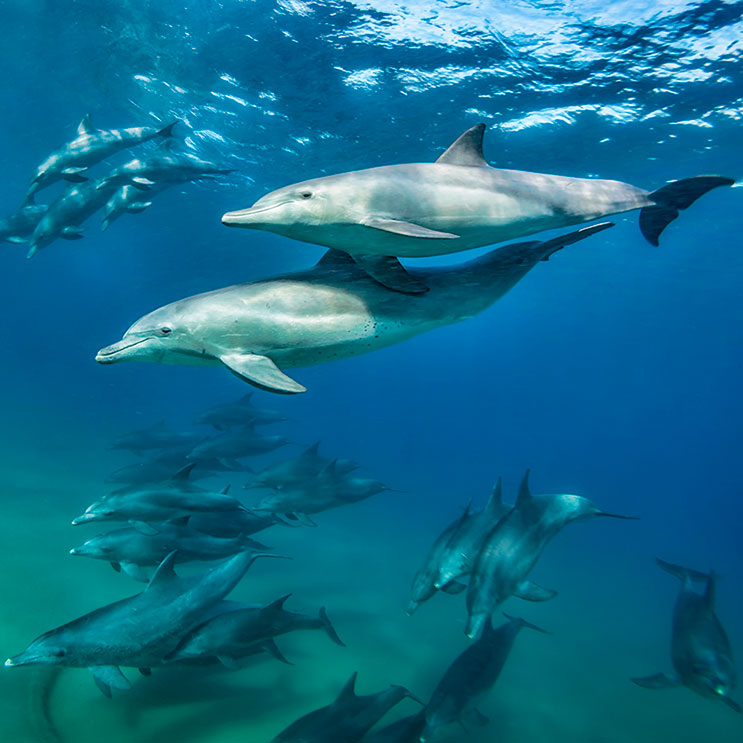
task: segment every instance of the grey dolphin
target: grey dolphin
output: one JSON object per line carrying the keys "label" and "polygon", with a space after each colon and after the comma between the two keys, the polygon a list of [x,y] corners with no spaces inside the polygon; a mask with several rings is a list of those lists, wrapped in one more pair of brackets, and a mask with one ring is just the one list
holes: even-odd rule
{"label": "grey dolphin", "polygon": [[416,714],[408,716],[377,730],[372,732],[363,738],[364,743],[419,743],[419,737],[425,725],[425,710],[422,710]]}
{"label": "grey dolphin", "polygon": [[195,422],[207,425],[211,425],[218,430],[237,427],[263,425],[287,421],[287,419],[277,411],[259,408],[252,404],[252,390],[233,403],[228,403],[215,406],[206,411],[197,418]]}
{"label": "grey dolphin", "polygon": [[528,487],[528,469],[521,484],[516,504],[488,533],[473,566],[466,598],[469,617],[465,631],[470,638],[476,637],[485,625],[488,618],[506,599],[513,595],[530,601],[543,601],[551,598],[557,593],[526,580],[548,543],[567,523],[599,516],[626,519],[632,518],[603,511],[586,498],[570,494],[533,496]]}
{"label": "grey dolphin", "polygon": [[93,537],[81,545],[70,550],[70,554],[108,561],[117,571],[122,570],[136,580],[145,582],[150,579],[142,568],[156,566],[171,552],[175,552],[175,562],[208,561],[223,559],[244,551],[265,552],[270,548],[243,535],[227,538],[208,535],[189,526],[189,515],[151,525],[154,533],[144,534],[136,527],[124,527]]}
{"label": "grey dolphin", "polygon": [[524,627],[544,631],[520,618],[507,617],[509,621],[495,630],[490,620],[486,621],[481,638],[462,652],[447,669],[432,695],[424,711],[425,725],[419,737],[421,743],[429,742],[440,727],[457,721],[464,724],[470,716],[481,724],[488,721],[474,708],[477,703],[494,685],[504,666],[519,632]]}
{"label": "grey dolphin", "polygon": [[279,435],[264,435],[248,427],[240,429],[231,429],[204,440],[195,446],[187,458],[197,461],[203,459],[236,460],[268,453],[276,449],[291,443],[286,437]]}
{"label": "grey dolphin", "polygon": [[215,163],[201,159],[194,155],[187,153],[173,152],[170,141],[165,141],[155,152],[142,159],[134,159],[112,171],[98,184],[98,188],[103,189],[128,184],[147,192],[154,187],[160,189],[167,184],[173,184],[214,177],[218,175],[232,173],[231,169],[221,168]]}
{"label": "grey dolphin", "polygon": [[110,697],[112,688],[128,689],[131,685],[118,666],[138,667],[144,669],[161,664],[164,657],[174,649],[184,634],[208,617],[214,606],[232,590],[256,558],[257,554],[245,552],[235,556],[202,575],[184,578],[176,576],[173,569],[174,553],[164,559],[143,592],[100,608],[38,637],[22,653],[6,660],[5,665],[11,667],[34,664],[49,664],[89,668],[102,692]]}
{"label": "grey dolphin", "polygon": [[191,513],[189,523],[191,527],[206,534],[219,537],[232,538],[254,534],[272,526],[279,524],[293,527],[300,525],[294,522],[290,523],[285,521],[278,516],[267,512],[259,513],[252,510],[242,510],[237,512],[229,511],[218,511],[195,513]]}
{"label": "grey dolphin", "polygon": [[[743,711],[740,704],[729,697],[737,681],[731,646],[726,633],[714,611],[716,582],[715,573],[707,574],[672,564],[656,558],[658,565],[681,581],[682,585],[674,610],[671,653],[675,674],[671,675],[660,673],[648,677],[631,679],[637,684],[646,688],[659,689],[684,685],[704,697],[719,699],[739,713]],[[693,591],[691,587],[694,581],[705,582],[704,594]]]}
{"label": "grey dolphin", "polygon": [[144,126],[121,129],[101,130],[94,127],[90,121],[90,116],[86,115],[78,126],[76,138],[57,149],[40,165],[29,189],[27,195],[31,196],[37,191],[62,178],[78,182],[87,180],[82,174],[88,167],[121,150],[129,148],[157,137],[171,137],[176,121],[162,128]]}
{"label": "grey dolphin", "polygon": [[16,212],[4,218],[0,219],[0,241],[4,241],[17,244],[26,242],[26,237],[34,232],[39,222],[48,209],[48,205],[35,204],[30,196]]}
{"label": "grey dolphin", "polygon": [[677,181],[650,193],[619,181],[576,178],[491,168],[481,152],[485,124],[477,124],[458,138],[435,162],[377,167],[314,179],[284,187],[261,197],[251,208],[226,213],[222,219],[224,225],[272,231],[302,241],[346,251],[377,280],[392,290],[415,293],[427,290],[424,278],[408,276],[395,257],[420,257],[447,254],[526,236],[545,230],[562,228],[641,208],[640,225],[643,233],[653,245],[669,222],[711,188],[735,183],[733,179],[716,176],[703,176]]}
{"label": "grey dolphin", "polygon": [[357,695],[354,690],[357,673],[354,673],[331,705],[316,710],[298,719],[273,739],[272,743],[327,743],[332,740],[341,743],[354,743],[362,738],[367,731],[393,707],[406,697],[412,696],[408,690],[401,686],[393,686],[379,693],[367,695]]}
{"label": "grey dolphin", "polygon": [[172,185],[171,183],[154,183],[149,188],[145,197],[141,189],[129,184],[121,186],[108,200],[102,210],[102,217],[101,228],[104,232],[114,221],[124,214],[135,214],[140,213],[152,205],[152,198]]}
{"label": "grey dolphin", "polygon": [[140,454],[145,451],[154,450],[170,449],[188,445],[192,448],[208,438],[201,434],[193,432],[178,432],[167,428],[165,422],[161,420],[151,426],[126,433],[116,438],[110,448],[129,450]]}
{"label": "grey dolphin", "polygon": [[120,341],[99,351],[95,359],[102,364],[139,359],[158,363],[221,364],[242,379],[262,389],[280,393],[299,393],[307,389],[281,371],[279,367],[294,368],[350,357],[398,343],[432,329],[470,318],[492,305],[542,260],[561,248],[611,226],[605,222],[544,242],[532,242],[505,246],[456,268],[430,269],[421,273],[431,289],[426,295],[414,298],[385,291],[377,282],[369,278],[346,254],[330,250],[315,267],[306,271],[229,287],[177,301],[147,314],[132,325]]}
{"label": "grey dolphin", "polygon": [[345,646],[337,634],[329,619],[325,608],[321,607],[316,618],[301,613],[284,610],[283,605],[292,594],[288,594],[265,606],[245,606],[236,604],[190,631],[181,641],[176,649],[166,658],[167,662],[204,657],[215,657],[224,665],[230,668],[237,665],[244,652],[266,640],[294,631],[322,629],[335,644]]}
{"label": "grey dolphin", "polygon": [[58,238],[73,240],[82,239],[84,230],[81,226],[94,212],[103,207],[116,189],[115,185],[103,186],[100,181],[87,181],[69,187],[50,204],[46,212],[41,218],[30,237],[27,257],[31,258],[39,250],[48,246]]}

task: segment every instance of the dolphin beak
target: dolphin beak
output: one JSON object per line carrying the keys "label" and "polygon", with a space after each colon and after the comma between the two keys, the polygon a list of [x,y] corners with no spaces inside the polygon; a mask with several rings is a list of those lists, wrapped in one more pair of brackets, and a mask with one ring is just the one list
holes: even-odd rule
{"label": "dolphin beak", "polygon": [[246,209],[225,213],[222,217],[222,222],[225,226],[238,227],[251,227],[261,220],[255,218],[256,216],[275,209],[287,202],[281,202],[281,203],[269,205],[261,207],[253,207]]}
{"label": "dolphin beak", "polygon": [[[93,513],[87,513],[87,512],[74,519],[71,523],[73,526],[88,522],[96,519],[96,515]],[[72,551],[71,549],[71,553],[75,553]]]}
{"label": "dolphin beak", "polygon": [[146,342],[149,338],[140,338],[134,339],[125,337],[120,341],[99,350],[96,355],[95,360],[101,364],[110,364],[125,360],[129,351],[133,348]]}

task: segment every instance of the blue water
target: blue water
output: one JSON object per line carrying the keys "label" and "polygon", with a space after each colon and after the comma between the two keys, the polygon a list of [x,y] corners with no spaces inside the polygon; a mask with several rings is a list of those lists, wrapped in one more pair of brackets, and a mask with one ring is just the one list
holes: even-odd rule
{"label": "blue water", "polygon": [[[27,262],[23,246],[2,245],[3,350],[0,419],[3,494],[0,647],[8,657],[46,630],[139,589],[101,563],[66,556],[81,536],[68,522],[108,489],[103,478],[128,458],[107,448],[116,435],[162,420],[186,431],[205,407],[239,398],[248,388],[223,369],[135,364],[99,367],[93,356],[144,313],[181,297],[313,264],[323,250],[268,233],[225,229],[219,218],[290,182],[351,169],[435,159],[461,132],[480,121],[486,122],[485,156],[495,167],[621,180],[652,190],[673,179],[708,173],[742,176],[743,2],[395,2],[173,2],[1,1],[2,118],[0,212],[17,208],[37,165],[73,133],[85,113],[102,129],[179,120],[177,135],[190,151],[235,170],[222,180],[176,186],[140,215],[124,216],[103,234],[94,215],[82,241],[58,241]],[[326,604],[346,650],[308,632],[285,641],[294,668],[265,659],[246,671],[200,674],[156,673],[110,701],[99,695],[85,670],[67,669],[53,683],[28,668],[0,672],[0,740],[129,741],[267,741],[296,717],[329,702],[354,669],[363,693],[402,683],[426,699],[446,666],[465,646],[463,597],[436,596],[411,619],[404,615],[410,580],[432,540],[470,498],[483,501],[500,474],[509,500],[528,466],[535,492],[579,492],[608,510],[642,517],[638,522],[597,521],[570,527],[548,547],[533,577],[560,592],[550,603],[506,605],[553,634],[522,633],[502,677],[481,708],[493,719],[484,731],[447,730],[442,741],[740,741],[743,724],[731,709],[682,689],[652,692],[632,685],[629,677],[670,670],[670,620],[678,584],[652,564],[653,555],[720,574],[717,608],[738,657],[743,656],[743,487],[740,480],[742,335],[740,221],[741,189],[710,192],[669,227],[659,249],[647,245],[637,227],[637,213],[617,216],[615,229],[558,253],[483,315],[373,354],[291,372],[310,391],[288,399],[257,391],[255,400],[291,418],[277,429],[302,446],[321,438],[324,453],[359,460],[368,474],[401,491],[318,516],[319,529],[267,531],[264,540],[296,558],[289,564],[256,564],[234,595],[246,601],[269,601],[289,591],[308,612]],[[466,254],[428,261],[443,264],[469,258]],[[59,183],[38,196],[57,196]],[[406,701],[397,714],[416,710]]]}

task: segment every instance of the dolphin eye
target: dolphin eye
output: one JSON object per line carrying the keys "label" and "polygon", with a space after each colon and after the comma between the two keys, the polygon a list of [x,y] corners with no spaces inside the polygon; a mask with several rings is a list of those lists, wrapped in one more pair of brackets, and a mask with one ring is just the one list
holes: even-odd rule
{"label": "dolphin eye", "polygon": [[169,335],[172,331],[171,327],[164,326],[159,329],[160,334],[164,336],[165,336]]}
{"label": "dolphin eye", "polygon": [[305,191],[300,194],[303,199],[308,199],[312,197],[312,192],[308,191]]}
{"label": "dolphin eye", "polygon": [[60,649],[54,652],[54,656],[60,658],[65,656],[66,655],[66,651],[64,649]]}

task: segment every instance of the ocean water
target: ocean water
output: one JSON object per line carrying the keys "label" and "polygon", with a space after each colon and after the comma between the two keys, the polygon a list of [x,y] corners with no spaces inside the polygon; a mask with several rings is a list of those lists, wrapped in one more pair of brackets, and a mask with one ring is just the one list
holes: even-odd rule
{"label": "ocean water", "polygon": [[[614,217],[616,228],[566,249],[537,267],[500,301],[477,317],[368,355],[290,372],[309,392],[290,398],[255,392],[255,404],[279,410],[290,420],[272,427],[296,443],[250,464],[257,468],[321,439],[323,454],[357,460],[368,475],[398,490],[316,517],[318,528],[273,528],[256,536],[293,560],[257,561],[230,597],[263,604],[291,591],[290,608],[314,613],[323,604],[347,647],[337,647],[318,631],[278,638],[291,667],[261,655],[244,670],[156,668],[149,678],[125,668],[134,689],[105,700],[85,669],[7,668],[0,671],[0,741],[267,742],[297,717],[331,701],[354,670],[361,694],[401,683],[426,700],[449,663],[466,647],[464,597],[437,595],[408,618],[409,583],[434,538],[471,498],[482,504],[499,474],[510,502],[526,467],[531,468],[533,492],[578,492],[606,510],[639,517],[638,521],[597,520],[570,526],[548,546],[532,577],[560,594],[541,605],[510,599],[504,608],[551,632],[522,632],[495,688],[479,706],[492,722],[469,733],[455,725],[441,732],[441,741],[640,743],[741,740],[743,718],[722,704],[681,689],[654,692],[634,686],[629,678],[670,670],[670,622],[679,583],[655,567],[653,556],[720,574],[716,607],[738,658],[743,657],[743,486],[740,478],[743,336],[740,188],[716,189],[681,215],[654,249],[641,237],[635,212]],[[301,179],[385,164],[433,161],[465,128],[485,122],[485,157],[496,167],[625,181],[653,191],[673,179],[705,174],[742,175],[743,3],[718,0],[497,2],[300,1],[148,2],[0,0],[2,213],[18,208],[38,163],[74,133],[86,112],[102,129],[179,121],[175,134],[184,149],[234,171],[220,179],[174,186],[140,214],[124,216],[103,233],[94,214],[81,241],[58,240],[27,262],[23,245],[2,244],[2,298],[0,651],[11,657],[41,633],[142,587],[99,561],[72,558],[67,551],[101,529],[69,522],[110,489],[106,475],[135,458],[109,448],[117,435],[164,420],[176,430],[205,430],[192,422],[205,408],[243,396],[249,387],[219,367],[95,364],[96,350],[117,340],[134,320],[158,306],[200,292],[313,265],[323,249],[267,233],[226,229],[219,221],[224,212],[249,206],[266,192]],[[208,480],[217,489],[228,483],[250,504],[246,472]],[[125,151],[95,166],[96,177],[132,156]],[[459,253],[419,264],[453,265],[471,256]],[[407,699],[385,721],[418,709]],[[56,183],[37,195],[41,203],[61,192]]]}

